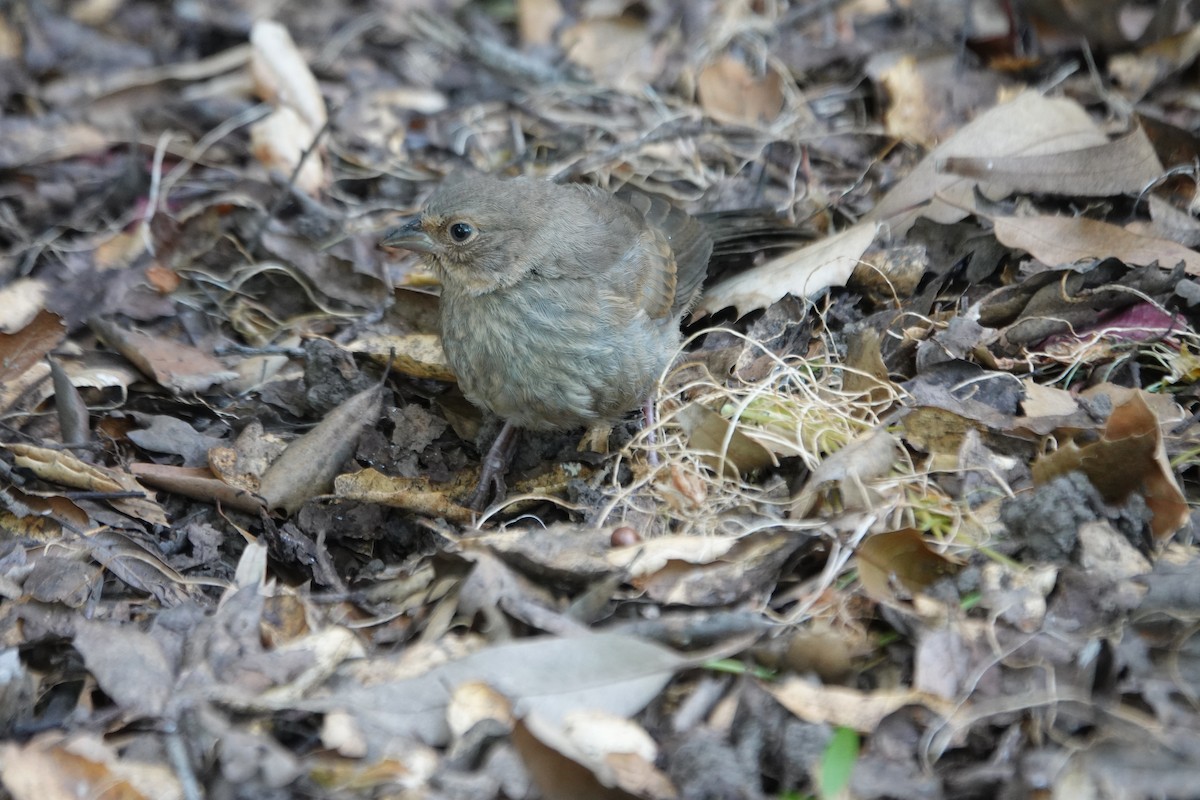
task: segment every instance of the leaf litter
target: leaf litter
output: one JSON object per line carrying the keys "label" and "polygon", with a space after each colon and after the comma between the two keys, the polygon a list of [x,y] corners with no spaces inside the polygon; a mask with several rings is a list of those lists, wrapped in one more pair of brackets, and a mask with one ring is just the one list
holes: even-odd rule
{"label": "leaf litter", "polygon": [[[250,2],[184,7],[125,0],[70,5],[22,4],[0,19],[0,680],[0,786],[16,800],[78,796],[687,798],[906,797],[1191,797],[1196,780],[1195,540],[1191,508],[1197,489],[1196,116],[1192,85],[1200,19],[1173,5],[1051,2],[1007,13],[1001,4],[608,3],[519,0],[509,3],[293,4],[277,16]],[[653,429],[632,418],[604,436],[528,435],[518,450],[508,500],[478,515],[461,506],[495,426],[459,394],[437,339],[437,281],[414,259],[377,249],[383,229],[418,209],[440,177],[460,167],[656,192],[696,213],[731,212],[750,232],[716,258],[678,360],[661,378]]]}

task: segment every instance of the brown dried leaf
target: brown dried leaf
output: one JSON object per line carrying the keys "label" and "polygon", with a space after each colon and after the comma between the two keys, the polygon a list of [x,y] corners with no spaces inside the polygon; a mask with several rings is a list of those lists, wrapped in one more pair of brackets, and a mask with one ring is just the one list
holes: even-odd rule
{"label": "brown dried leaf", "polygon": [[[49,311],[37,312],[15,332],[0,332],[0,385],[6,384],[21,375],[55,348],[65,338],[66,332],[62,319]],[[5,298],[0,292],[0,308],[4,308]]]}
{"label": "brown dried leaf", "polygon": [[88,464],[67,451],[60,451],[16,443],[2,445],[14,454],[14,464],[29,469],[44,480],[82,490],[107,493],[137,492],[147,496],[140,498],[121,498],[108,501],[114,508],[150,523],[166,526],[168,521],[164,511],[149,495],[145,488],[129,473],[94,465]]}
{"label": "brown dried leaf", "polygon": [[1139,126],[1124,136],[1100,145],[1046,155],[995,157],[947,157],[937,165],[940,171],[983,181],[1004,183],[1011,191],[1092,197],[1139,193],[1163,174],[1163,167],[1144,130]]}
{"label": "brown dried leaf", "polygon": [[993,217],[996,238],[1007,246],[1026,251],[1043,263],[1052,266],[1063,266],[1081,262],[1112,257],[1132,265],[1144,266],[1156,263],[1167,270],[1182,262],[1189,274],[1200,275],[1200,253],[1171,241],[1138,234],[1112,224],[1082,217],[1043,215],[1027,217]]}
{"label": "brown dried leaf", "polygon": [[783,77],[769,65],[764,75],[755,75],[741,59],[728,54],[723,54],[700,70],[696,80],[697,93],[700,106],[708,115],[720,121],[753,126],[774,121],[782,111],[784,103]]}
{"label": "brown dried leaf", "polygon": [[897,600],[893,582],[898,581],[908,593],[921,592],[940,578],[957,572],[958,565],[933,550],[919,531],[911,528],[871,535],[860,544],[856,552],[860,580],[867,593],[877,601],[891,603]]}
{"label": "brown dried leaf", "polygon": [[201,392],[237,377],[236,373],[226,369],[220,361],[191,346],[165,338],[151,336],[136,330],[126,330],[107,320],[93,317],[87,324],[109,346],[118,351],[148,377],[176,394]]}
{"label": "brown dried leaf", "polygon": [[1100,441],[1080,446],[1071,441],[1031,465],[1034,478],[1038,484],[1047,483],[1060,475],[1076,470],[1083,472],[1108,503],[1121,504],[1132,491],[1142,491],[1152,512],[1151,529],[1156,542],[1163,542],[1186,524],[1189,518],[1189,508],[1175,478],[1166,455],[1158,418],[1147,404],[1140,391],[1130,393],[1127,400],[1114,408]]}
{"label": "brown dried leaf", "polygon": [[776,459],[769,450],[739,430],[736,424],[698,403],[690,403],[676,413],[674,418],[685,431],[690,449],[700,453],[707,466],[717,473],[733,477],[776,465]]}
{"label": "brown dried leaf", "polygon": [[142,482],[167,492],[218,505],[245,513],[256,514],[265,508],[262,499],[246,490],[232,486],[216,477],[208,468],[196,468],[144,463],[131,463],[128,468]]}
{"label": "brown dried leaf", "polygon": [[906,705],[921,705],[947,718],[955,706],[941,698],[911,689],[883,689],[867,692],[841,686],[824,686],[811,683],[799,677],[793,677],[776,684],[764,684],[763,688],[793,714],[807,722],[849,727],[861,733],[874,733],[883,719]]}
{"label": "brown dried leaf", "polygon": [[63,526],[73,527],[79,531],[91,524],[88,514],[72,501],[57,495],[44,496],[23,492],[13,487],[7,487],[4,502],[4,507],[0,512],[0,527],[35,541],[51,541],[61,538]]}
{"label": "brown dried leaf", "polygon": [[309,432],[292,442],[263,475],[259,491],[270,509],[280,508],[289,513],[295,512],[306,500],[329,491],[340,469],[353,454],[363,427],[374,423],[380,414],[382,393],[378,385],[352,396],[328,414],[326,418]]}

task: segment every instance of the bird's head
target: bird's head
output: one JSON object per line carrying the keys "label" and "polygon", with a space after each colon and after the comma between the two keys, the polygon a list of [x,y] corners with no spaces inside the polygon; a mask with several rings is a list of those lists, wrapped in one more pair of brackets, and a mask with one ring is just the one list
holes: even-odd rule
{"label": "bird's head", "polygon": [[546,184],[525,178],[506,180],[476,173],[460,171],[449,175],[431,196],[420,216],[388,231],[381,242],[382,246],[409,249],[423,254],[446,288],[479,295],[514,285],[537,266],[538,260],[533,251],[544,227],[545,206],[540,197]]}

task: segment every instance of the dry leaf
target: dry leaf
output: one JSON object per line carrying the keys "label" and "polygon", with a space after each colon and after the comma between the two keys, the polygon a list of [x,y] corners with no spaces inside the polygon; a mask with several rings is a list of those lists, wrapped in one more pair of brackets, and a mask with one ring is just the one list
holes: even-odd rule
{"label": "dry leaf", "polygon": [[932,148],[973,115],[976,109],[993,106],[1005,81],[996,70],[974,69],[956,53],[939,52],[927,54],[890,51],[872,57],[865,66],[865,72],[883,87],[887,102],[883,117],[885,129],[890,136]]}
{"label": "dry leaf", "polygon": [[382,399],[381,386],[374,386],[349,398],[327,415],[325,419],[310,431],[292,442],[262,476],[259,492],[270,509],[280,508],[289,513],[295,512],[306,500],[329,491],[337,474],[354,452],[363,426],[372,424],[379,417]]}
{"label": "dry leaf", "polygon": [[720,121],[753,126],[774,121],[780,114],[784,106],[783,79],[775,69],[768,67],[764,75],[755,75],[743,61],[728,54],[723,54],[702,69],[696,79],[697,93],[700,106],[708,115]]}
{"label": "dry leaf", "polygon": [[49,449],[14,443],[3,445],[14,454],[14,464],[29,469],[44,480],[78,489],[103,493],[118,493],[135,492],[146,496],[111,499],[108,503],[118,510],[156,525],[168,526],[168,521],[164,511],[149,495],[145,488],[129,473],[86,463],[67,451]]}
{"label": "dry leaf", "polygon": [[674,419],[680,424],[688,438],[689,447],[702,455],[705,464],[716,473],[733,477],[777,465],[776,459],[770,451],[739,430],[737,424],[698,403],[690,403],[675,414]]}
{"label": "dry leaf", "polygon": [[774,258],[706,290],[696,310],[697,315],[715,312],[729,306],[736,307],[739,316],[769,306],[787,294],[809,299],[828,288],[844,285],[877,235],[879,228],[875,223],[859,223],[839,233],[805,247]]}
{"label": "dry leaf", "polygon": [[[48,311],[36,312],[14,332],[0,332],[0,385],[6,384],[20,376],[59,345],[65,337],[66,331],[62,319]],[[14,299],[4,297],[0,291],[0,308],[8,308],[3,304]]]}
{"label": "dry leaf", "polygon": [[1028,156],[1059,153],[1107,144],[1107,138],[1083,108],[1073,100],[1048,98],[1029,90],[1012,101],[981,114],[934,150],[908,175],[892,188],[866,216],[867,220],[888,221],[895,235],[904,234],[919,215],[944,224],[956,222],[968,215],[974,206],[974,193],[977,186],[990,198],[1008,194],[1004,186],[980,185],[975,180],[939,172],[937,165],[949,157],[986,158],[1021,155]]}
{"label": "dry leaf", "polygon": [[226,369],[220,361],[194,347],[162,337],[151,336],[136,330],[126,330],[104,319],[94,318],[87,323],[106,344],[123,355],[148,377],[174,393],[185,394],[201,392],[237,377],[236,373]]}
{"label": "dry leaf", "polygon": [[901,442],[886,430],[880,429],[868,432],[825,458],[814,470],[802,490],[793,497],[789,515],[793,519],[803,518],[809,514],[819,499],[822,491],[836,489],[843,509],[866,510],[877,504],[878,494],[869,488],[869,484],[887,475],[897,461],[897,452]]}
{"label": "dry leaf", "polygon": [[937,165],[940,171],[978,180],[1002,184],[1014,192],[1041,193],[1092,197],[1139,193],[1163,174],[1163,169],[1154,148],[1140,126],[1120,138],[1096,146],[1045,155],[994,157],[947,157]]}
{"label": "dry leaf", "polygon": [[372,468],[367,468],[356,472],[339,475],[334,479],[334,492],[339,498],[386,505],[409,510],[413,513],[434,518],[442,518],[457,524],[470,524],[475,513],[453,501],[452,496],[458,490],[466,491],[468,487],[455,484],[447,485],[437,485],[425,477],[410,478],[386,475]]}
{"label": "dry leaf", "polygon": [[933,550],[919,531],[911,528],[871,535],[862,542],[856,551],[860,582],[871,597],[881,602],[896,602],[893,580],[898,581],[908,593],[921,592],[943,577],[957,572],[959,566]]}
{"label": "dry leaf", "polygon": [[251,127],[251,151],[259,162],[269,170],[275,170],[290,179],[303,157],[304,163],[295,179],[295,185],[307,194],[316,196],[325,188],[327,172],[322,154],[315,148],[317,132],[307,125],[295,110],[287,106],[277,109]]}
{"label": "dry leaf", "polygon": [[678,535],[658,537],[648,541],[624,547],[613,548],[608,554],[607,559],[614,567],[628,570],[629,575],[636,578],[661,570],[670,561],[680,561],[692,564],[706,564],[725,556],[738,542],[740,538],[731,536],[725,537],[720,536],[702,537]]}
{"label": "dry leaf", "polygon": [[448,364],[441,343],[441,336],[433,334],[415,333],[406,335],[368,334],[359,337],[346,348],[348,352],[365,353],[378,363],[387,364],[391,358],[390,365],[393,370],[412,377],[450,382],[456,381],[456,376]]}
{"label": "dry leaf", "polygon": [[250,36],[252,51],[250,66],[256,90],[264,100],[279,108],[289,108],[304,122],[308,130],[314,134],[325,126],[327,119],[325,103],[316,80],[304,58],[300,53],[286,28],[277,22],[260,19],[254,23]]}
{"label": "dry leaf", "polygon": [[1134,391],[1125,402],[1113,409],[1100,440],[1082,446],[1070,442],[1032,464],[1033,475],[1038,484],[1048,483],[1056,477],[1075,470],[1083,472],[1108,503],[1121,504],[1132,491],[1142,491],[1152,512],[1150,527],[1156,542],[1163,542],[1189,521],[1189,507],[1176,481],[1165,452],[1158,418],[1147,404],[1140,391]]}
{"label": "dry leaf", "polygon": [[208,468],[191,468],[156,464],[134,463],[129,465],[131,473],[146,484],[168,492],[250,514],[257,514],[265,508],[262,499],[246,490],[235,487],[219,479]]}
{"label": "dry leaf", "polygon": [[517,0],[516,5],[517,26],[520,41],[524,45],[546,45],[551,43],[554,30],[563,19],[564,13],[559,0]]}
{"label": "dry leaf", "polygon": [[89,733],[65,735],[58,732],[48,732],[22,743],[8,742],[0,746],[0,782],[15,800],[78,800],[81,796],[106,800],[184,800],[184,791],[172,769],[164,764],[155,764],[119,751],[123,748],[105,740],[98,734]]}
{"label": "dry leaf", "polygon": [[575,800],[579,798],[641,798],[645,800],[674,800],[675,792],[668,779],[653,766],[659,749],[644,729],[631,720],[599,711],[582,710],[569,713],[561,722],[556,723],[536,714],[525,715],[513,737],[514,745],[547,800]]}
{"label": "dry leaf", "polygon": [[689,664],[684,658],[656,644],[622,634],[604,633],[566,638],[533,638],[494,646],[437,667],[415,677],[366,685],[353,678],[323,697],[300,702],[297,707],[324,712],[340,710],[353,716],[358,726],[376,746],[395,737],[416,737],[431,745],[445,744],[450,734],[445,711],[455,688],[469,682],[483,682],[510,700],[519,715],[534,714],[559,722],[572,712],[583,709],[600,710],[623,717],[637,713],[659,693],[676,671]]}
{"label": "dry leaf", "polygon": [[135,716],[153,718],[162,714],[171,698],[175,687],[175,675],[171,660],[155,637],[126,625],[81,620],[78,624],[73,644],[83,657],[85,666],[106,694],[124,711]]}
{"label": "dry leaf", "polygon": [[871,692],[865,692],[843,686],[821,686],[793,676],[777,684],[764,684],[764,689],[793,714],[807,722],[849,727],[861,733],[874,733],[883,719],[906,705],[922,705],[944,717],[948,717],[954,706],[941,698],[911,689],[882,689]]}
{"label": "dry leaf", "polygon": [[[19,278],[0,288],[0,343],[5,342],[7,336],[14,335],[31,325],[40,314],[49,314],[43,311],[49,288],[44,281],[28,278]],[[13,368],[4,361],[0,361],[0,379]],[[9,346],[0,345],[3,349],[0,354],[6,356]]]}
{"label": "dry leaf", "polygon": [[628,14],[617,17],[585,19],[561,32],[559,39],[560,45],[570,61],[589,70],[598,83],[639,93],[658,76],[662,68],[663,54],[654,47],[645,21]]}
{"label": "dry leaf", "polygon": [[1043,263],[1052,266],[1063,266],[1112,257],[1132,265],[1145,266],[1155,263],[1168,270],[1182,261],[1188,274],[1200,275],[1200,253],[1171,241],[1133,233],[1113,224],[1081,217],[1042,215],[1026,217],[993,217],[996,238],[1007,246],[1026,251]]}

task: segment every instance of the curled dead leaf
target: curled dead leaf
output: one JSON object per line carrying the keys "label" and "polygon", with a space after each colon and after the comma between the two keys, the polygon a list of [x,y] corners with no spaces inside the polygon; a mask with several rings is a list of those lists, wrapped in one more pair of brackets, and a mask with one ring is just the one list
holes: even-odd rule
{"label": "curled dead leaf", "polygon": [[381,386],[374,386],[351,397],[336,408],[316,427],[291,443],[263,475],[259,492],[270,509],[280,508],[289,513],[296,511],[306,500],[329,491],[338,472],[354,451],[363,427],[373,423],[379,416],[382,397]]}

